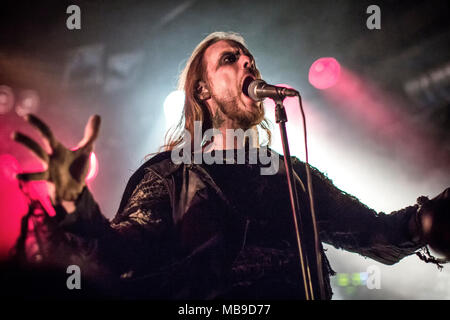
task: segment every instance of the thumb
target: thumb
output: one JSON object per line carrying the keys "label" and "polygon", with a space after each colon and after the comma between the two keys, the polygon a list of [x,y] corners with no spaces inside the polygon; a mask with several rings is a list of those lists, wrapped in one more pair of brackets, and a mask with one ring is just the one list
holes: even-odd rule
{"label": "thumb", "polygon": [[93,147],[93,145],[98,136],[100,130],[101,118],[99,115],[94,115],[89,118],[89,119],[85,127],[84,136],[82,140],[78,144],[77,148],[86,150],[91,151]]}

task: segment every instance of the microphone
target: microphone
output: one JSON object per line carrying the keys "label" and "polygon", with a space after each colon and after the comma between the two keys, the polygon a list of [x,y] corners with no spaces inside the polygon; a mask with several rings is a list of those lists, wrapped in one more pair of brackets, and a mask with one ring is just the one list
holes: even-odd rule
{"label": "microphone", "polygon": [[253,80],[249,77],[249,81],[244,81],[244,85],[243,92],[252,99],[256,101],[260,101],[266,98],[279,99],[283,99],[289,96],[295,96],[299,95],[298,91],[284,87],[280,87],[268,84],[264,81],[260,79]]}

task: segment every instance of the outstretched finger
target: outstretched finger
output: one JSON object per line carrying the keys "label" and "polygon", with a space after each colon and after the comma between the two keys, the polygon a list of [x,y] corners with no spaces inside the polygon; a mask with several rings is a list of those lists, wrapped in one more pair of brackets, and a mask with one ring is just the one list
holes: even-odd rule
{"label": "outstretched finger", "polygon": [[17,178],[20,180],[25,181],[47,180],[49,179],[49,175],[48,171],[44,171],[44,172],[25,173],[17,174]]}
{"label": "outstretched finger", "polygon": [[98,136],[100,128],[101,120],[100,116],[98,115],[94,115],[89,118],[89,119],[87,124],[85,128],[84,136],[83,138],[78,145],[80,149],[91,151],[93,146],[93,144]]}
{"label": "outstretched finger", "polygon": [[12,137],[13,140],[19,143],[20,143],[26,147],[34,153],[41,159],[47,163],[49,162],[49,157],[48,155],[42,147],[36,142],[27,136],[19,132],[13,132]]}
{"label": "outstretched finger", "polygon": [[49,143],[50,147],[53,149],[55,148],[57,143],[50,129],[44,122],[34,115],[32,114],[28,114],[25,116],[25,120],[27,121],[36,128]]}

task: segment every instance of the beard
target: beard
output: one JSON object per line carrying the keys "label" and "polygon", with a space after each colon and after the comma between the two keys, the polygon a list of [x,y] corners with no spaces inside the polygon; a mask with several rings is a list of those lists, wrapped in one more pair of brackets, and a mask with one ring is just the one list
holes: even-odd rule
{"label": "beard", "polygon": [[228,118],[233,121],[237,128],[241,128],[245,130],[250,128],[261,123],[264,119],[265,114],[262,102],[254,102],[250,109],[244,109],[245,103],[237,96],[233,96],[228,99],[220,99],[214,95],[213,97],[217,103],[220,111]]}

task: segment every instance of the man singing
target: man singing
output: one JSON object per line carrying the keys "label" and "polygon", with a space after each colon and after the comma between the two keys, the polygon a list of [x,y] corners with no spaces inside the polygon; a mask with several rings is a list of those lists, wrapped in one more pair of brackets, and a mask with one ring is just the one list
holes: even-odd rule
{"label": "man singing", "polygon": [[[48,166],[45,172],[19,174],[21,180],[48,180],[53,187],[52,196],[57,215],[47,219],[47,251],[52,253],[47,263],[63,266],[78,264],[100,295],[127,298],[208,299],[282,299],[331,298],[330,276],[333,272],[322,248],[316,253],[313,229],[305,186],[306,178],[305,164],[292,157],[300,205],[302,238],[309,281],[305,281],[302,274],[286,179],[286,170],[281,156],[264,146],[258,135],[258,126],[270,142],[270,135],[262,104],[249,98],[245,90],[247,82],[261,78],[254,59],[246,47],[243,38],[233,33],[216,32],[209,35],[195,48],[180,77],[179,86],[185,93],[184,113],[177,129],[168,135],[164,149],[139,168],[129,180],[115,218],[110,222],[104,217],[85,183],[89,156],[100,128],[100,117],[92,116],[87,125],[84,138],[74,152],[62,146],[43,122],[30,114],[26,119],[38,129],[54,151],[49,155],[34,141],[19,133],[14,134],[14,139],[32,150]],[[423,207],[432,208],[433,201],[422,197],[420,203],[389,214],[375,212],[350,195],[338,189],[319,171],[311,167],[317,225],[321,241],[371,258],[386,264],[393,264],[428,244],[422,224]],[[280,161],[277,170],[271,174],[261,174],[261,169],[268,165],[261,160],[264,155]],[[207,130],[215,130],[214,137],[195,144],[196,128],[204,135]],[[228,160],[223,162],[192,161],[199,152],[204,157]],[[244,139],[235,139],[231,134],[239,129],[251,133]],[[262,150],[256,160],[251,158],[251,150]],[[181,152],[183,161],[174,161],[173,157]],[[439,197],[448,199],[448,189]],[[240,162],[238,154],[245,154]],[[319,268],[315,261],[323,261]],[[323,277],[323,285],[316,281]]]}

